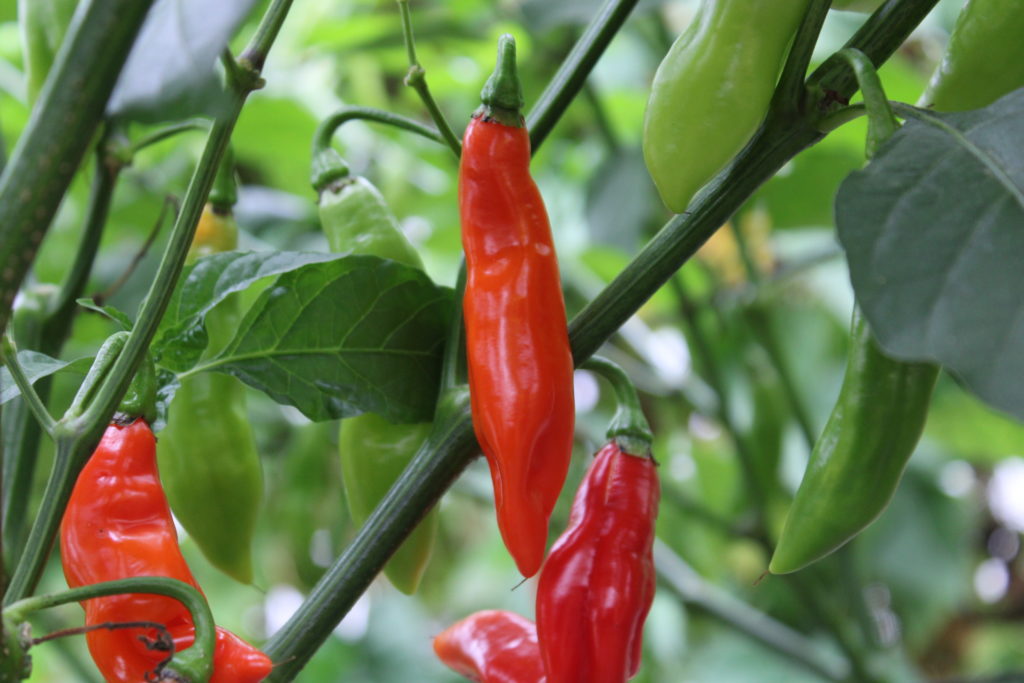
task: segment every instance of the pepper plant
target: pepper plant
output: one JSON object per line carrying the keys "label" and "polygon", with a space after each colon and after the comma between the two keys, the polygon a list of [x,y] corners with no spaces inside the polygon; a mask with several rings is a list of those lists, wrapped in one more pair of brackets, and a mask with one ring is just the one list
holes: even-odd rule
{"label": "pepper plant", "polygon": [[[146,647],[142,675],[161,680],[230,680],[221,645],[230,628],[267,680],[457,680],[435,655],[462,674],[565,681],[589,665],[617,680],[888,681],[1021,675],[1022,597],[1020,450],[1024,447],[1020,302],[1024,207],[1024,9],[1015,0],[800,0],[780,14],[772,1],[713,0],[484,3],[144,0],[26,0],[0,9],[0,65],[0,450],[3,462],[0,680],[100,680],[121,680],[110,663]],[[139,569],[119,555],[114,528],[82,526],[80,487],[122,519],[117,495],[146,493],[163,556]],[[102,441],[133,429],[154,432],[162,482],[101,488]],[[587,590],[629,624],[616,630],[580,605]],[[156,397],[151,407],[134,387],[153,362]],[[610,375],[626,410],[620,416],[596,375]],[[499,270],[544,274],[527,289]],[[79,613],[48,608],[87,599],[85,626]],[[164,491],[187,533],[174,536]],[[611,423],[613,441],[590,468]]]}

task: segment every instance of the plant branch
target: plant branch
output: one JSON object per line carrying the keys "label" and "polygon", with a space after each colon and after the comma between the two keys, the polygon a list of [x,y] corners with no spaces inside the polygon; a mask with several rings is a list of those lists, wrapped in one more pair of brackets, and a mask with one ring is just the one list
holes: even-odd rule
{"label": "plant branch", "polygon": [[526,117],[526,125],[530,133],[531,149],[535,152],[541,145],[569,105],[583,87],[591,71],[613,38],[618,32],[639,0],[607,0],[563,62]]}
{"label": "plant branch", "polygon": [[402,18],[403,37],[407,50],[409,62],[409,67],[404,80],[405,85],[413,88],[417,93],[438,129],[444,141],[458,158],[461,154],[461,144],[431,93],[426,78],[426,71],[419,62],[416,55],[411,16],[408,0],[397,0]]}
{"label": "plant branch", "polygon": [[849,664],[839,658],[826,655],[809,639],[768,615],[735,598],[704,579],[691,567],[661,540],[656,539],[654,549],[655,565],[660,582],[678,597],[688,608],[699,611],[748,636],[826,679],[837,681],[845,680],[849,672]]}
{"label": "plant branch", "polygon": [[5,335],[0,340],[0,359],[7,368],[20,391],[21,399],[26,402],[35,418],[46,433],[52,436],[56,423],[36,392],[17,359],[17,355],[13,345],[10,341],[9,337]]}
{"label": "plant branch", "polygon": [[[330,147],[332,138],[337,129],[346,122],[358,119],[372,121],[388,125],[417,134],[425,138],[441,144],[446,144],[446,140],[438,131],[410,118],[375,108],[359,106],[347,106],[340,109],[322,121],[315,131],[313,143],[314,157],[319,150]],[[460,151],[460,146],[453,149],[457,158]]]}
{"label": "plant branch", "polygon": [[0,178],[0,334],[6,328],[15,294],[27,272],[77,168],[88,148],[125,60],[153,0],[107,0],[86,4],[79,21],[74,22],[47,80],[29,122]]}

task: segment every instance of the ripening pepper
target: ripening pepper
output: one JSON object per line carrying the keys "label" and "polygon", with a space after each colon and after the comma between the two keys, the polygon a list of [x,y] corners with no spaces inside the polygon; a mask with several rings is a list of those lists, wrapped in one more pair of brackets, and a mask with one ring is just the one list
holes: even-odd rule
{"label": "ripening pepper", "polygon": [[608,443],[596,456],[577,493],[566,532],[555,542],[540,574],[536,606],[537,630],[548,683],[621,683],[635,674],[641,662],[643,626],[655,593],[655,574],[652,549],[660,490],[655,464],[649,453],[635,455],[624,451],[617,441]]}
{"label": "ripening pepper", "polygon": [[497,610],[487,610],[475,613],[457,622],[435,637],[433,644],[434,650],[439,659],[451,669],[473,681],[484,683],[544,683],[545,678],[540,655],[535,624],[515,613]]}
{"label": "ripening pepper", "polygon": [[[158,452],[161,473],[168,498],[179,521],[213,565],[244,584],[252,582],[252,542],[263,493],[262,466],[246,411],[245,388],[237,378],[222,373],[207,372],[183,378],[168,411],[167,425],[160,433]],[[189,263],[204,255],[235,249],[237,243],[237,228],[229,208],[208,203],[201,216],[188,257]],[[215,355],[229,342],[237,330],[241,318],[240,299],[232,294],[209,312],[204,319],[209,341],[204,357]]]}
{"label": "ripening pepper", "polygon": [[917,104],[941,111],[959,111],[984,107],[1012,91],[1024,86],[1024,7],[1019,0],[969,0],[958,16],[943,57],[926,90]]}
{"label": "ripening pepper", "polygon": [[[154,437],[144,418],[129,417],[124,424],[113,422],[79,476],[68,503],[61,526],[61,556],[67,582],[71,588],[135,576],[159,576],[177,579],[199,588],[179,550],[174,523],[158,477]],[[86,626],[108,623],[144,621],[163,623],[174,640],[176,650],[188,647],[194,638],[194,628],[188,608],[170,597],[147,594],[125,594],[85,600]],[[138,683],[166,657],[166,653],[150,649],[138,636],[152,634],[150,629],[99,629],[86,633],[88,647],[96,665],[109,683]],[[214,655],[214,671],[209,683],[255,683],[264,679],[273,667],[268,657],[230,632],[218,627]]]}
{"label": "ripening pepper", "polygon": [[676,213],[684,211],[694,195],[746,145],[766,115],[790,43],[806,11],[810,0],[703,0],[695,17],[673,44],[656,71],[644,118],[642,146],[646,165],[664,203]]}
{"label": "ripening pepper", "polygon": [[482,105],[465,130],[459,174],[459,203],[467,276],[463,302],[473,429],[491,469],[499,530],[520,572],[529,578],[539,570],[545,551],[549,518],[564,483],[570,461],[574,429],[573,366],[556,254],[543,200],[529,172],[530,144],[520,111],[522,96],[515,70],[515,42],[506,34],[499,44],[498,65],[482,91]]}
{"label": "ripening pepper", "polygon": [[[333,148],[315,146],[312,183],[319,196],[319,211],[322,227],[331,251],[345,254],[378,256],[421,270],[423,265],[418,253],[401,231],[397,221],[380,192],[365,178],[351,175],[346,164]],[[376,414],[367,413],[342,420],[339,429],[339,449],[346,500],[354,523],[363,524],[408,464],[431,430],[431,423],[394,424]],[[411,594],[416,591],[430,558],[438,527],[438,512],[432,509],[385,565],[384,572],[391,583],[403,593]]]}

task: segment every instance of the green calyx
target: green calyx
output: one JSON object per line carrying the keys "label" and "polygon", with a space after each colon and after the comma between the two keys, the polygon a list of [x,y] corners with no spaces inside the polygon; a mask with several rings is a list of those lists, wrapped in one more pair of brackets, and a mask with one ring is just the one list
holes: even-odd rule
{"label": "green calyx", "polygon": [[151,357],[147,353],[136,374],[128,388],[117,410],[127,420],[133,420],[137,417],[141,416],[151,425],[156,417],[156,393],[157,383],[155,366]]}
{"label": "green calyx", "polygon": [[582,364],[582,368],[596,372],[601,375],[611,383],[614,389],[618,405],[617,410],[610,423],[606,435],[610,439],[614,439],[624,453],[640,456],[650,455],[653,435],[642,409],[636,389],[626,374],[617,364],[598,356],[594,356]]}
{"label": "green calyx", "polygon": [[331,147],[324,147],[314,151],[311,168],[311,175],[310,180],[313,188],[320,196],[332,185],[339,181],[350,177],[350,169],[339,153]]}
{"label": "green calyx", "polygon": [[499,39],[497,59],[495,69],[485,83],[481,92],[482,114],[507,126],[520,127],[524,124],[520,111],[524,104],[524,99],[521,84],[517,73],[515,39],[511,34],[503,34]]}

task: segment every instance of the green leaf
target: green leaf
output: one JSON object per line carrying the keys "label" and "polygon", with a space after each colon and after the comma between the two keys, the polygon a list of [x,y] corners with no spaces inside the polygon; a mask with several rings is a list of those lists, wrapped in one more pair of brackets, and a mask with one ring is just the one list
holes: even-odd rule
{"label": "green leaf", "polygon": [[78,298],[75,303],[84,308],[100,314],[119,325],[122,330],[126,331],[130,331],[134,324],[128,315],[115,307],[110,305],[101,306],[96,304],[93,299],[85,298]]}
{"label": "green leaf", "polygon": [[293,405],[315,422],[373,411],[395,422],[411,422],[431,419],[438,388],[442,354],[452,302],[451,290],[437,286],[421,271],[373,256],[351,256],[305,266],[284,274],[265,290],[246,314],[237,334],[220,355],[195,370],[213,370],[229,373],[283,404]]}
{"label": "green leaf", "polygon": [[866,168],[850,175],[840,188],[836,201],[837,229],[850,264],[851,277],[858,300],[884,350],[900,359],[938,361],[963,379],[978,396],[994,406],[1024,419],[1024,384],[1019,381],[1024,369],[1024,258],[1024,168],[1018,151],[1024,146],[1024,90],[1019,90],[985,109],[954,114],[922,113],[922,121],[909,121]]}
{"label": "green leaf", "polygon": [[338,258],[330,254],[295,252],[245,252],[233,251],[209,255],[198,259],[181,280],[173,295],[161,324],[162,333],[152,350],[159,365],[178,372],[189,370],[199,359],[207,344],[207,337],[203,322],[206,314],[231,293],[243,290],[262,278],[279,274],[313,263]]}
{"label": "green leaf", "polygon": [[[92,357],[86,357],[70,361],[59,360],[38,352],[26,350],[18,351],[17,358],[29,381],[33,384],[40,379],[60,372],[67,371],[83,374],[90,368]],[[0,371],[0,405],[20,396],[20,392],[7,368],[3,367]]]}
{"label": "green leaf", "polygon": [[150,123],[182,119],[197,114],[215,114],[222,101],[222,89],[214,69],[215,60],[225,48],[230,38],[255,4],[255,0],[158,0],[152,8],[129,56],[108,105],[108,114]]}

